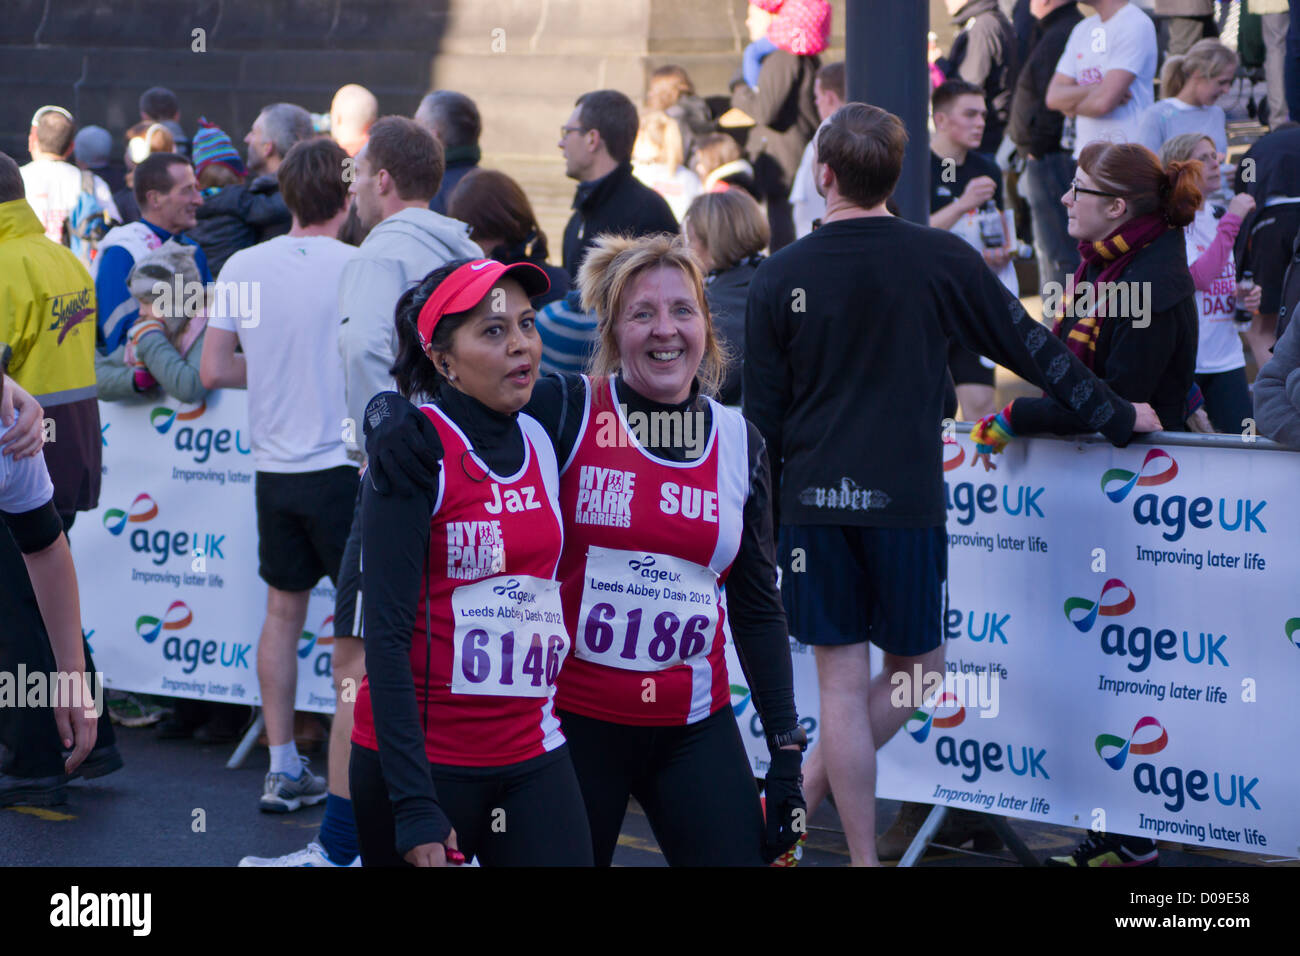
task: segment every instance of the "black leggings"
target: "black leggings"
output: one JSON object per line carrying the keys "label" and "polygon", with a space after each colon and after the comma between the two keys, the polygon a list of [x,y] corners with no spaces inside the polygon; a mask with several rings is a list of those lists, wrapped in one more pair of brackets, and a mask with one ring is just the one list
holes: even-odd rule
{"label": "black leggings", "polygon": [[[464,768],[430,763],[430,768],[441,807],[455,830],[458,847],[468,860],[476,855],[483,866],[591,866],[592,854],[582,800],[567,747],[505,768]],[[410,866],[396,850],[394,816],[377,751],[352,744],[349,778],[362,866]]]}
{"label": "black leggings", "polygon": [[558,712],[585,800],[596,866],[610,866],[630,795],[635,797],[644,810],[669,866],[762,866],[764,828],[758,792],[733,713],[727,706],[704,720],[686,726],[652,727],[617,724],[562,711]]}

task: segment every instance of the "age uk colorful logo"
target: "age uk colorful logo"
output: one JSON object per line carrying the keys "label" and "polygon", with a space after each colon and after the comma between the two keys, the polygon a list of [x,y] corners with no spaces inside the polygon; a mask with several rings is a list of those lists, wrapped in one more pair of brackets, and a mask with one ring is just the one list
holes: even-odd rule
{"label": "age uk colorful logo", "polygon": [[1167,453],[1160,449],[1151,449],[1146,455],[1142,465],[1137,473],[1120,468],[1112,468],[1104,472],[1101,478],[1101,489],[1112,502],[1122,502],[1135,486],[1148,487],[1164,484],[1172,480],[1178,473],[1178,463]]}
{"label": "age uk colorful logo", "polygon": [[[1123,615],[1134,609],[1136,603],[1134,594],[1123,581],[1116,577],[1105,581],[1098,599],[1094,602],[1082,597],[1069,597],[1064,604],[1064,611],[1067,618],[1080,632],[1088,632],[1093,626],[1099,614],[1110,617]],[[1122,590],[1125,596],[1116,601],[1116,593]]]}
{"label": "age uk colorful logo", "polygon": [[150,423],[159,434],[166,434],[176,420],[189,421],[196,419],[202,415],[206,406],[206,401],[200,401],[196,407],[188,409],[175,409],[168,407],[155,407],[150,413]]}
{"label": "age uk colorful logo", "polygon": [[331,645],[335,642],[331,627],[335,616],[331,614],[322,621],[317,633],[304,630],[300,637],[300,646],[297,652],[300,659],[306,659],[316,646]]}
{"label": "age uk colorful logo", "polygon": [[[1109,734],[1099,735],[1095,741],[1095,748],[1098,755],[1114,770],[1122,769],[1129,755],[1143,756],[1158,753],[1166,747],[1169,740],[1167,732],[1155,717],[1145,716],[1136,723],[1129,739]],[[1140,732],[1153,728],[1159,731],[1158,736],[1152,736],[1150,731],[1143,735],[1149,739],[1139,743],[1134,743]],[[1104,751],[1109,748],[1117,748],[1108,756]]]}
{"label": "age uk colorful logo", "polygon": [[1297,637],[1297,632],[1300,632],[1300,617],[1295,617],[1286,621],[1284,628],[1288,641],[1298,648],[1300,648],[1300,637]]}
{"label": "age uk colorful logo", "polygon": [[[965,719],[965,706],[958,706],[958,697],[950,691],[944,693],[930,712],[918,707],[905,723],[904,728],[919,744],[925,742],[932,728],[947,729],[960,725]],[[952,706],[956,706],[955,713],[936,719],[934,713]]]}
{"label": "age uk colorful logo", "polygon": [[137,618],[135,626],[138,635],[147,643],[153,643],[162,631],[176,631],[187,627],[193,620],[193,613],[183,601],[178,600],[171,603],[161,618],[148,615],[143,615]]}
{"label": "age uk colorful logo", "polygon": [[132,502],[128,509],[124,510],[115,508],[106,509],[102,519],[105,527],[112,535],[120,535],[128,523],[138,523],[150,521],[158,515],[159,511],[157,504],[148,493],[140,493]]}

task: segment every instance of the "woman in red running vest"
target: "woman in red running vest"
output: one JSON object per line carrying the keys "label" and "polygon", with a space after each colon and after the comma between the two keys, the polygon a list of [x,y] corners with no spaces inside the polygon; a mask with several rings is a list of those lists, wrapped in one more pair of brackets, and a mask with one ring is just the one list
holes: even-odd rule
{"label": "woman in red running vest", "polygon": [[[539,382],[526,409],[553,438],[558,455],[565,545],[558,571],[572,652],[560,676],[557,705],[584,797],[596,864],[610,865],[630,796],[636,796],[670,865],[761,865],[782,855],[796,842],[805,823],[799,771],[806,738],[794,706],[787,626],[776,583],[770,470],[762,437],[742,416],[710,399],[726,369],[706,304],[700,267],[678,237],[601,238],[588,254],[578,278],[584,306],[599,316],[592,376],[547,376]],[[418,414],[396,396],[378,396],[378,425],[366,436],[373,469],[419,485],[429,479],[414,450],[437,446],[438,437],[420,433]],[[727,623],[767,735],[771,759],[765,783],[767,823],[732,709],[723,650]]]}
{"label": "woman in red running vest", "polygon": [[396,312],[399,351],[393,372],[404,395],[433,396],[419,411],[422,430],[444,457],[435,482],[413,497],[381,496],[367,479],[361,498],[362,558],[367,673],[356,700],[350,782],[363,865],[442,865],[476,857],[485,865],[590,865],[592,856],[582,798],[551,698],[569,648],[556,573],[563,541],[556,460],[551,439],[531,416],[519,413],[533,391],[541,349],[529,297],[545,292],[549,281],[537,266],[464,259],[434,271],[399,300]]}
{"label": "woman in red running vest", "polygon": [[[796,720],[786,623],[776,584],[769,468],[762,439],[740,414],[712,400],[726,370],[705,299],[702,271],[679,238],[663,236],[635,240],[607,237],[590,250],[578,277],[584,306],[598,315],[596,352],[581,386],[576,437],[562,441],[560,496],[566,539],[559,575],[573,653],[560,680],[557,703],[586,801],[596,863],[609,866],[630,794],[642,806],[670,865],[763,865],[792,847],[804,822],[799,770],[806,735]],[[730,684],[723,655],[728,619],[768,737],[767,828],[730,701]]]}

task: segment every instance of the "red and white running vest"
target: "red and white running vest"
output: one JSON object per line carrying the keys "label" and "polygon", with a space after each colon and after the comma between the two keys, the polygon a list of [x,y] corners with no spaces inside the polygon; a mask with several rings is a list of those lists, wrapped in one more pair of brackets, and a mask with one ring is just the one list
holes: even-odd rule
{"label": "red and white running vest", "polygon": [[662,429],[685,426],[672,412],[660,413],[662,420],[631,413],[631,426],[617,405],[612,378],[587,382],[587,403],[577,443],[561,474],[560,493],[566,540],[559,573],[566,621],[574,649],[559,682],[557,707],[582,715],[621,724],[667,726],[696,723],[729,704],[721,587],[739,550],[749,475],[746,423],[741,415],[710,400],[713,424],[702,457],[691,463],[676,463],[653,456],[636,441],[635,433],[663,435]]}
{"label": "red and white running vest", "polygon": [[[460,766],[487,767],[514,764],[558,748],[565,742],[552,706],[556,681],[569,649],[555,573],[564,541],[557,501],[558,475],[553,445],[539,423],[523,413],[517,417],[525,439],[525,461],[518,473],[506,478],[489,473],[477,456],[463,454],[472,446],[462,431],[435,405],[421,406],[436,427],[444,447],[439,496],[432,515],[427,575],[422,581],[410,652],[418,712],[424,726],[427,706],[426,755],[431,762]],[[377,750],[368,680],[363,680],[356,702],[353,742]],[[430,617],[431,659],[426,661],[426,606]],[[467,476],[461,462],[475,475],[488,474],[480,483]]]}

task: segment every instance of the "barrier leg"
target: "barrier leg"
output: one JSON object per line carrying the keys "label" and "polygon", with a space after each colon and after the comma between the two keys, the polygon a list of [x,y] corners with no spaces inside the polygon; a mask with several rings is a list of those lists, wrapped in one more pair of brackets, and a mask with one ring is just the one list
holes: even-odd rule
{"label": "barrier leg", "polygon": [[942,825],[948,811],[948,807],[941,805],[936,805],[932,809],[903,856],[897,865],[901,867],[909,867],[914,866]]}
{"label": "barrier leg", "polygon": [[255,744],[258,737],[265,727],[265,722],[261,708],[257,708],[255,719],[239,743],[226,765],[226,769],[237,769],[241,767],[248,754]]}
{"label": "barrier leg", "polygon": [[1036,867],[1040,865],[1039,861],[1014,831],[1006,818],[1000,816],[986,815],[989,822],[1007,847],[1015,856],[1024,867]]}

